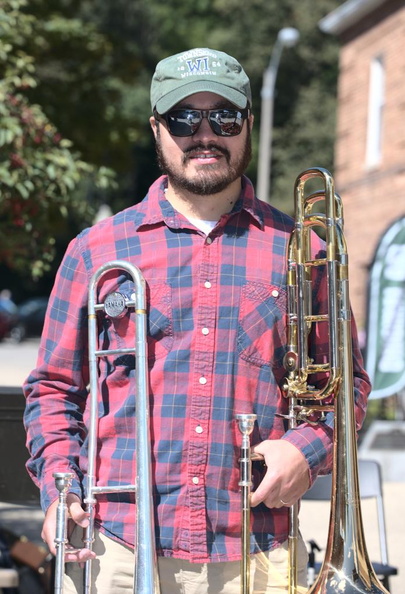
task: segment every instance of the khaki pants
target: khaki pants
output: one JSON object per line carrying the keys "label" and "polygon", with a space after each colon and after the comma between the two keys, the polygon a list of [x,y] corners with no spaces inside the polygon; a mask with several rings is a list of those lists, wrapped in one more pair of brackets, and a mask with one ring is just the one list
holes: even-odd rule
{"label": "khaki pants", "polygon": [[[158,568],[162,594],[208,594],[213,592],[217,594],[240,594],[240,565],[239,561],[231,562],[194,564],[184,560],[158,557]],[[133,588],[134,557],[132,549],[116,542],[96,531],[94,549],[98,556],[92,563],[92,594],[132,594]],[[251,555],[251,566],[252,594],[285,594],[288,589],[288,555],[287,542],[270,552]],[[67,573],[65,577],[64,594],[82,594],[83,570],[75,563],[67,563],[66,568]],[[304,593],[307,589],[306,583],[307,565],[307,551],[301,538],[298,547],[298,581]],[[70,540],[73,545],[81,546],[80,538],[75,542],[74,534]]]}

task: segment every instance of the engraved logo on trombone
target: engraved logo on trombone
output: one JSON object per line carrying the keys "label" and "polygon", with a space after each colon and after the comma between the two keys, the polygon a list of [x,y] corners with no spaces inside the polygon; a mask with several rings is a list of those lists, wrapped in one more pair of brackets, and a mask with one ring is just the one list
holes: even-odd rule
{"label": "engraved logo on trombone", "polygon": [[120,318],[124,316],[127,310],[127,299],[122,293],[118,292],[111,292],[106,298],[104,302],[104,310],[107,315],[112,318]]}

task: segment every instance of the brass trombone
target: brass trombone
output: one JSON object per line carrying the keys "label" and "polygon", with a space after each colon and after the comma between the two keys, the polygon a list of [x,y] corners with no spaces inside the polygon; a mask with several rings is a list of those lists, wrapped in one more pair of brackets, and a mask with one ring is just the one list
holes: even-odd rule
{"label": "brass trombone", "polygon": [[[366,550],[360,503],[355,422],[351,324],[351,313],[349,299],[348,256],[343,230],[343,210],[340,196],[335,193],[333,177],[324,168],[310,168],[297,177],[294,190],[295,206],[295,225],[290,237],[287,256],[288,342],[284,363],[286,374],[283,390],[284,396],[289,399],[288,420],[289,429],[295,429],[301,421],[311,422],[314,413],[323,417],[326,412],[334,412],[334,434],[331,513],[326,551],[321,571],[307,594],[388,594],[374,572]],[[289,594],[297,594],[298,503],[289,508]],[[314,314],[311,302],[313,271],[319,266],[326,267],[328,311]],[[316,363],[310,358],[310,332],[315,324],[326,324],[329,338],[328,362]],[[242,555],[241,570],[248,573],[250,552],[246,533],[250,528],[250,509],[242,513]],[[316,227],[325,229],[326,257],[313,257],[312,238]],[[323,188],[306,196],[306,183],[314,179],[321,180]],[[316,387],[310,382],[317,373],[325,374],[329,380],[321,387]],[[249,594],[249,579],[242,575],[241,594]],[[249,434],[254,426],[247,430],[237,414],[241,433]],[[244,468],[245,482],[251,487],[250,475]],[[313,212],[320,202],[326,212]],[[242,491],[242,498],[249,495]],[[247,456],[242,453],[241,460]]]}
{"label": "brass trombone", "polygon": [[[313,412],[334,410],[334,436],[331,514],[325,557],[318,578],[309,590],[309,594],[374,594],[387,592],[376,576],[366,550],[360,503],[355,418],[351,323],[351,313],[349,297],[348,256],[343,230],[343,210],[340,196],[335,193],[333,177],[324,168],[311,168],[300,174],[295,183],[295,227],[290,239],[288,250],[288,351],[285,358],[287,374],[284,387],[285,395],[289,400],[289,426],[294,429],[300,421],[309,421]],[[318,266],[326,266],[328,293],[328,313],[313,314],[311,300],[311,271]],[[309,356],[309,334],[313,324],[328,324],[329,344],[329,362],[315,364]],[[298,535],[297,504],[290,509],[290,580],[289,589],[291,594],[296,594],[296,544]],[[325,230],[326,258],[314,258],[311,252],[311,237],[314,227],[321,227]],[[311,375],[325,372],[329,379],[325,386],[319,389],[311,386]],[[312,179],[321,179],[324,188],[305,196],[305,184]],[[325,213],[313,213],[314,208],[319,202],[324,205]],[[332,396],[333,405],[324,402]]]}
{"label": "brass trombone", "polygon": [[[85,487],[85,505],[90,517],[84,540],[84,546],[91,550],[94,539],[94,512],[97,494],[112,493],[135,492],[136,516],[134,520],[136,527],[134,583],[134,594],[159,594],[160,588],[157,567],[152,496],[151,456],[147,344],[147,319],[145,281],[139,269],[127,262],[116,260],[102,265],[94,274],[90,282],[88,300],[88,328],[90,384],[89,389],[90,407],[88,437],[88,470]],[[96,474],[98,423],[98,358],[112,356],[110,355],[136,353],[135,378],[136,402],[136,413],[134,431],[137,438],[135,484],[112,486],[98,484]],[[109,317],[122,317],[130,307],[135,310],[135,343],[133,348],[110,350],[98,350],[97,312],[101,311]],[[55,594],[63,594],[63,581],[67,515],[66,496],[72,476],[68,473],[56,473],[55,477],[56,485],[59,491],[59,502],[57,514],[56,547]],[[135,289],[130,299],[117,291],[108,295],[103,303],[97,303],[97,291],[102,277],[111,270],[123,270],[132,278]],[[85,563],[84,576],[84,594],[91,594],[91,559]]]}

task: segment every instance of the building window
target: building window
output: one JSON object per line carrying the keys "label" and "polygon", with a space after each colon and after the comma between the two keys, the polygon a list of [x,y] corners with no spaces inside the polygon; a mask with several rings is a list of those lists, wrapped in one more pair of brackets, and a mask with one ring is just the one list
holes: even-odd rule
{"label": "building window", "polygon": [[372,60],[370,67],[370,79],[369,94],[368,117],[367,143],[366,152],[366,167],[372,167],[380,164],[382,153],[382,133],[383,117],[385,97],[385,70],[383,56],[378,56]]}

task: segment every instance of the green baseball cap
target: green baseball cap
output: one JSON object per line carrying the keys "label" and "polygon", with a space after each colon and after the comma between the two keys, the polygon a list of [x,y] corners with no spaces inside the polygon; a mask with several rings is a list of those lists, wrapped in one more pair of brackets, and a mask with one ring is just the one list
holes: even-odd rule
{"label": "green baseball cap", "polygon": [[237,60],[223,52],[206,48],[196,48],[163,59],[157,64],[151,85],[151,101],[152,111],[156,109],[159,114],[164,114],[179,102],[192,94],[205,91],[215,93],[228,100],[239,108],[245,108],[252,103],[251,91],[249,78]]}

